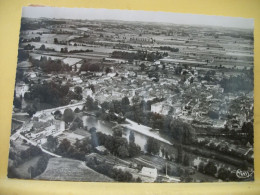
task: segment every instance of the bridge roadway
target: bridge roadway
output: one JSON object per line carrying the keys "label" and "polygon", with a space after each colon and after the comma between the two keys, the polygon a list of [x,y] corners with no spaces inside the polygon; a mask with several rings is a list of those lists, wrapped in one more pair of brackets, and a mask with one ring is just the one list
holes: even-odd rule
{"label": "bridge roadway", "polygon": [[73,111],[77,108],[82,109],[85,103],[86,102],[82,101],[74,104],[71,104],[64,106],[57,107],[49,109],[42,110],[35,113],[34,116],[36,116],[36,117],[44,113],[54,112],[58,110],[62,112],[60,113],[64,113],[65,109],[69,108],[73,110]]}

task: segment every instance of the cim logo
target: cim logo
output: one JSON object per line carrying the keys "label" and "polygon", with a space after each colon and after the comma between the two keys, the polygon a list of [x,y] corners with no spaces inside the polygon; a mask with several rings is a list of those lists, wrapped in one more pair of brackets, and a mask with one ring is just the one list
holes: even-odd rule
{"label": "cim logo", "polygon": [[246,171],[238,169],[236,172],[235,171],[237,177],[240,178],[244,178],[242,179],[247,178],[248,178],[252,176],[253,175],[253,171]]}

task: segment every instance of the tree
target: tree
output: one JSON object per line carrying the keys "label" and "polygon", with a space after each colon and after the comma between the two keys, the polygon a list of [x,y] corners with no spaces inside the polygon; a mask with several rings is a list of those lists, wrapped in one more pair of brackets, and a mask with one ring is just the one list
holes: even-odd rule
{"label": "tree", "polygon": [[176,140],[183,144],[189,144],[193,141],[194,135],[194,131],[193,127],[192,127],[188,124],[183,122],[179,119],[173,119],[170,124],[170,132],[169,132],[172,137]]}
{"label": "tree", "polygon": [[138,156],[140,154],[141,150],[140,146],[139,146],[133,142],[130,142],[129,145],[129,150],[128,148],[129,154],[130,157]]}
{"label": "tree", "polygon": [[143,63],[139,66],[141,67],[141,71],[144,71],[146,67],[144,63]]}
{"label": "tree", "polygon": [[188,154],[185,153],[183,161],[183,165],[185,166],[189,166],[189,163],[190,159],[188,155]]}
{"label": "tree", "polygon": [[61,119],[62,115],[61,111],[60,110],[56,110],[54,113],[55,120],[56,119]]}
{"label": "tree", "polygon": [[105,103],[104,101],[101,105],[102,109],[107,110],[109,109],[109,103],[105,101]]}
{"label": "tree", "polygon": [[74,114],[72,110],[70,108],[66,108],[68,109],[65,109],[63,116],[63,120],[67,123],[68,123],[72,122],[74,118]]}
{"label": "tree", "polygon": [[48,148],[52,150],[53,151],[55,151],[58,145],[58,141],[57,137],[54,137],[51,135],[47,137],[47,142]]}
{"label": "tree", "polygon": [[98,105],[97,101],[94,101],[89,95],[86,100],[86,101],[85,105],[87,109],[92,110],[97,110],[98,109]]}
{"label": "tree", "polygon": [[117,152],[119,156],[120,157],[125,158],[129,156],[129,153],[127,148],[126,145],[120,145],[122,146],[118,147]]}
{"label": "tree", "polygon": [[81,110],[77,107],[74,111],[75,113],[79,113],[80,111]]}
{"label": "tree", "polygon": [[74,89],[75,93],[78,94],[82,94],[82,88],[80,86],[76,86]]}
{"label": "tree", "polygon": [[22,105],[22,102],[20,98],[14,97],[13,104],[15,107],[16,108],[21,109]]}
{"label": "tree", "polygon": [[123,105],[126,106],[130,104],[129,98],[127,97],[123,97],[121,101],[122,107]]}
{"label": "tree", "polygon": [[22,70],[18,70],[17,68],[16,75],[16,82],[19,81],[23,81],[24,77],[24,71]]}
{"label": "tree", "polygon": [[146,149],[149,154],[153,154],[155,155],[159,153],[160,147],[159,142],[155,139],[150,137],[147,139],[146,148]]}
{"label": "tree", "polygon": [[183,162],[182,158],[183,160],[183,152],[182,145],[179,145],[177,148],[177,155],[176,162],[178,163],[182,163]]}
{"label": "tree", "polygon": [[222,179],[224,181],[229,181],[229,177],[230,173],[228,170],[223,167],[221,167],[218,172],[218,178]]}
{"label": "tree", "polygon": [[59,42],[57,38],[54,38],[54,44],[58,44]]}
{"label": "tree", "polygon": [[137,104],[141,102],[141,100],[140,96],[136,95],[134,96],[133,96],[132,100],[133,104]]}
{"label": "tree", "polygon": [[247,134],[247,140],[251,143],[249,144],[253,145],[254,139],[254,132],[253,123],[251,122],[245,122],[244,124],[243,122],[242,128],[242,132]]}
{"label": "tree", "polygon": [[63,155],[67,155],[67,154],[69,150],[70,147],[71,149],[71,145],[70,141],[65,138],[66,139],[63,139],[59,145],[57,150],[59,151],[57,152]]}
{"label": "tree", "polygon": [[105,70],[106,74],[107,74],[111,72],[112,72],[112,71],[108,66]]}
{"label": "tree", "polygon": [[74,130],[78,129],[83,128],[83,123],[82,119],[81,119],[78,117],[76,117],[73,121],[70,127],[70,130]]}
{"label": "tree", "polygon": [[142,181],[140,177],[139,176],[136,180],[137,183],[141,183]]}
{"label": "tree", "polygon": [[215,175],[217,171],[217,167],[215,166],[213,162],[209,161],[204,168],[205,173],[206,173],[213,176]]}
{"label": "tree", "polygon": [[204,168],[204,166],[205,168],[204,163],[200,162],[197,169],[198,169],[199,172],[204,173],[205,173]]}
{"label": "tree", "polygon": [[89,138],[84,138],[84,139],[80,141],[80,140],[77,139],[74,145],[75,145],[75,146],[80,152],[84,152],[86,154],[92,152],[92,148],[91,141]]}
{"label": "tree", "polygon": [[37,109],[35,105],[33,104],[28,105],[26,106],[25,110],[29,115],[29,117],[31,117],[36,113]]}
{"label": "tree", "polygon": [[116,137],[122,137],[122,133],[124,129],[123,128],[122,126],[118,125],[112,129],[113,131],[113,136]]}
{"label": "tree", "polygon": [[129,142],[131,143],[135,143],[135,136],[133,131],[131,129],[129,136]]}
{"label": "tree", "polygon": [[41,50],[45,50],[46,48],[44,44],[42,44],[39,49]]}

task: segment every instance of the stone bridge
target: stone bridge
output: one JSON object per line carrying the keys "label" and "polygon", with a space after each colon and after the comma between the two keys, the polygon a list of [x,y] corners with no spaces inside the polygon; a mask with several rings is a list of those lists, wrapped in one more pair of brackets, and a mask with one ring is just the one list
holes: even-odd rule
{"label": "stone bridge", "polygon": [[63,115],[64,113],[64,111],[69,108],[70,109],[72,109],[72,111],[75,111],[77,108],[81,110],[83,109],[85,103],[84,102],[81,102],[77,103],[64,106],[54,108],[43,110],[37,112],[34,116],[36,116],[36,117],[41,115],[45,113],[49,113],[54,114],[55,111],[60,111]]}
{"label": "stone bridge", "polygon": [[81,110],[83,109],[84,105],[84,103],[80,103],[82,104],[74,105],[69,105],[62,107],[58,107],[54,109],[52,109],[54,110],[50,112],[52,113],[53,115],[55,111],[59,111],[63,114],[65,113],[63,112],[67,109],[70,109],[74,112],[77,108]]}

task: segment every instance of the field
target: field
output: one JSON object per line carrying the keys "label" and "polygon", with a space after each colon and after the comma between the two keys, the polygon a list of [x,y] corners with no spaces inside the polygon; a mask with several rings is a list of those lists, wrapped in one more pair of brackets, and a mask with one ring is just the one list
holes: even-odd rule
{"label": "field", "polygon": [[47,59],[56,60],[60,60],[64,59],[64,57],[60,57],[48,55],[44,55],[38,54],[30,53],[30,55],[33,59],[40,60],[42,56],[43,57],[46,57]]}
{"label": "field", "polygon": [[105,176],[101,174],[96,172],[88,167],[82,162],[81,161],[64,158],[51,158],[45,171],[39,176],[35,179],[48,180],[52,180],[73,181],[81,181],[102,182],[109,182],[113,181],[112,179]]}
{"label": "field", "polygon": [[54,34],[41,34],[43,35],[35,34],[26,34],[24,37],[24,38],[29,39],[37,37],[40,37],[41,38],[41,42],[44,43],[48,43],[52,44],[54,43],[54,39],[57,38],[59,42],[60,41],[69,41],[75,38],[81,37],[79,36],[72,35],[62,34],[58,34],[60,35]]}
{"label": "field", "polygon": [[68,49],[68,51],[75,50],[92,50],[97,52],[112,53],[115,49],[106,48],[96,47],[79,46],[64,45],[60,45],[47,43],[34,42],[31,42],[27,43],[22,44],[24,45],[30,44],[34,46],[35,46],[36,49],[38,49],[44,44],[46,48],[53,49],[56,51],[60,52],[61,48],[63,48],[67,47]]}

